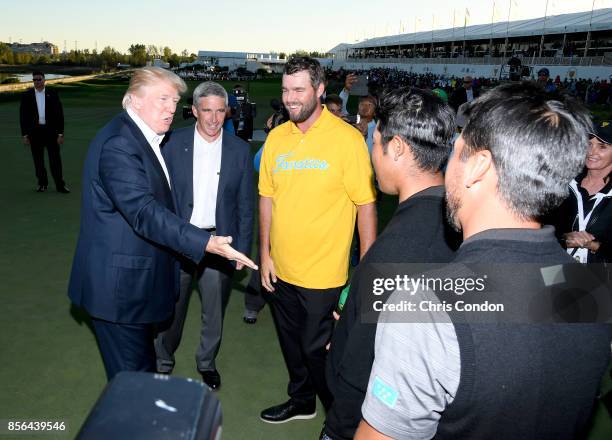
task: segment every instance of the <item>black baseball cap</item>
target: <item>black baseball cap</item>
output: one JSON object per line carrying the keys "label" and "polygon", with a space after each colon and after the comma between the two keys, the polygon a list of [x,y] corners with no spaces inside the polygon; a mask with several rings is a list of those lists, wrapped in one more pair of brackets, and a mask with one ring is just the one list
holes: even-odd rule
{"label": "black baseball cap", "polygon": [[590,133],[592,136],[596,137],[603,142],[608,144],[612,144],[612,121],[608,120],[598,121],[594,122],[594,132]]}

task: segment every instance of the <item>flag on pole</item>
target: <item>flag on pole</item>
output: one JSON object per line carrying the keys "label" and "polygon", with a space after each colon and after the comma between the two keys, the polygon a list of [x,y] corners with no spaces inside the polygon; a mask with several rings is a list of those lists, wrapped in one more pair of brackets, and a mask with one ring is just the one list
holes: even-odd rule
{"label": "flag on pole", "polygon": [[495,0],[493,3],[492,18],[492,22],[494,23],[500,20],[501,16],[499,8],[497,6]]}
{"label": "flag on pole", "polygon": [[[509,14],[509,20],[512,20],[513,16],[515,17],[518,9],[518,0],[512,0],[510,1]],[[514,11],[514,16],[512,13],[512,11]]]}

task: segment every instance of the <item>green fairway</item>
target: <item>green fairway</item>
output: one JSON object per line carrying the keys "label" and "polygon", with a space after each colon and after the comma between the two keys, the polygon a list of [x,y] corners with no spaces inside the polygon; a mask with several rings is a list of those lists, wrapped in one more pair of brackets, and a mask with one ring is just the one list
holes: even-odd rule
{"label": "green fairway", "polygon": [[[81,188],[81,168],[89,143],[97,131],[121,110],[121,99],[128,83],[118,81],[97,80],[56,87],[64,104],[66,122],[65,141],[62,152],[65,179],[72,192],[69,196],[56,193],[52,185],[47,193],[35,193],[36,182],[29,148],[21,144],[18,113],[18,95],[0,97],[0,144],[5,155],[4,170],[0,178],[0,190],[6,215],[0,220],[0,274],[2,281],[0,296],[5,311],[0,328],[1,367],[0,420],[64,421],[69,426],[67,432],[34,437],[66,439],[73,438],[106,384],[106,380],[97,346],[83,314],[71,308],[66,292],[70,268],[78,232]],[[320,404],[317,419],[270,425],[259,421],[259,412],[266,407],[285,401],[288,378],[268,307],[263,310],[255,326],[242,323],[243,290],[248,278],[247,272],[236,276],[236,284],[226,314],[223,341],[217,364],[223,384],[218,394],[223,410],[223,439],[317,439],[323,423],[323,411]],[[194,357],[199,338],[199,299],[194,294],[182,342],[177,355],[176,376],[198,379]],[[248,89],[253,101],[257,102],[256,129],[261,129],[270,112],[269,100],[280,95],[280,80],[266,80],[249,83]],[[385,224],[395,207],[394,197],[383,197],[380,227]],[[611,422],[604,412],[599,414],[598,425],[602,440]],[[182,121],[179,108],[174,127],[189,125],[194,121]],[[0,440],[12,438],[26,439],[31,436],[0,435]],[[235,82],[228,82],[223,85],[230,90]],[[189,83],[190,92],[197,83]]]}

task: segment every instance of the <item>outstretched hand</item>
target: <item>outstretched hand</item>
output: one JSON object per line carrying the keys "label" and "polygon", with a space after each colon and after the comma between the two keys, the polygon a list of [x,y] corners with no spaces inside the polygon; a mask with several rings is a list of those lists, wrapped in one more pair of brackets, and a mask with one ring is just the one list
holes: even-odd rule
{"label": "outstretched hand", "polygon": [[236,250],[231,246],[232,240],[232,236],[212,236],[206,246],[206,252],[207,252],[219,255],[231,261],[237,261],[237,269],[239,265],[241,269],[244,265],[257,271],[258,266],[244,254]]}

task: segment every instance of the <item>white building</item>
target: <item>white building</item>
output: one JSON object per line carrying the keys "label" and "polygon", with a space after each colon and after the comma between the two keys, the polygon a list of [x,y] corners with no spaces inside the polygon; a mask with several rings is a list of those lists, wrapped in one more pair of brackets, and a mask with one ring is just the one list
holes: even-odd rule
{"label": "white building", "polygon": [[210,67],[226,67],[230,70],[235,70],[240,67],[244,68],[249,71],[254,73],[259,69],[263,69],[269,72],[282,72],[286,60],[280,59],[276,53],[235,52],[217,51],[199,51],[197,60],[193,63]]}

